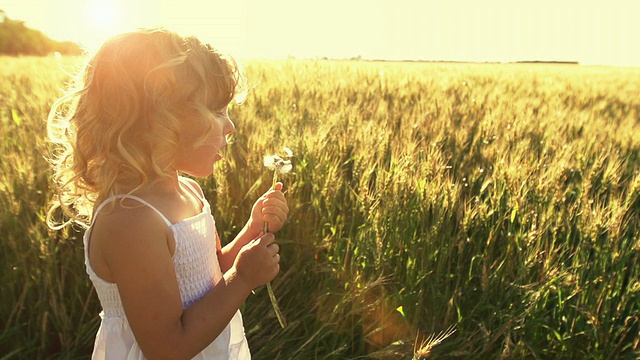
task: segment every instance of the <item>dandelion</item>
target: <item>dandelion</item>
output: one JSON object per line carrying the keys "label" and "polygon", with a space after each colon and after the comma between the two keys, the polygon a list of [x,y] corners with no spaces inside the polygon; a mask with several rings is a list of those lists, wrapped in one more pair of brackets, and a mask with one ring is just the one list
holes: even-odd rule
{"label": "dandelion", "polygon": [[[274,172],[272,184],[272,188],[275,188],[278,180],[278,174],[284,174],[290,172],[292,169],[292,165],[290,159],[293,155],[293,153],[288,147],[283,147],[284,155],[282,156],[276,154],[272,155],[265,155],[263,161],[265,167]],[[275,295],[272,288],[271,282],[267,282],[267,291],[277,318],[282,328],[286,328],[286,321],[280,309]],[[269,226],[268,222],[264,222],[264,233],[269,233]]]}
{"label": "dandelion", "polygon": [[285,156],[283,157],[279,155],[264,155],[264,166],[270,170],[274,171],[273,186],[277,183],[278,174],[284,174],[290,172],[292,169],[292,165],[290,159],[293,155],[292,151],[286,147],[284,148]]}

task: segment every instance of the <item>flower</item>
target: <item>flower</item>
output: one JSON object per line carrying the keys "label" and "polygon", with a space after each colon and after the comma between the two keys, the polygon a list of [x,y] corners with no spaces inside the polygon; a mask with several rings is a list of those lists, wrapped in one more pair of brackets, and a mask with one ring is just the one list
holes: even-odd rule
{"label": "flower", "polygon": [[[288,147],[283,147],[284,157],[277,154],[271,155],[265,155],[263,159],[263,163],[265,167],[274,172],[272,184],[272,188],[275,188],[278,178],[278,174],[284,174],[290,172],[292,169],[290,158],[293,157],[293,153]],[[266,284],[268,293],[270,299],[277,318],[282,328],[286,328],[286,320],[279,307],[278,303],[270,281]],[[265,222],[263,232],[268,233],[269,231],[269,226],[268,222]]]}
{"label": "flower", "polygon": [[286,153],[282,156],[277,154],[269,155],[265,155],[263,161],[264,166],[270,170],[274,171],[278,174],[285,174],[291,171],[293,167],[289,158],[293,157],[293,152],[288,148],[284,146],[283,151]]}
{"label": "flower", "polygon": [[285,146],[284,148],[283,146],[283,150],[285,153],[285,157],[288,159],[292,157],[293,157],[293,153],[292,150]]}

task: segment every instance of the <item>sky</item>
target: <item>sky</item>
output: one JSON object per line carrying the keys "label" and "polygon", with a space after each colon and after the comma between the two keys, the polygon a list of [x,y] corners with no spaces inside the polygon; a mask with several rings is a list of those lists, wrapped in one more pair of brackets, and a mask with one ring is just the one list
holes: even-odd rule
{"label": "sky", "polygon": [[41,31],[54,39],[76,41],[92,52],[109,36],[143,27],[162,26],[186,35],[195,35],[219,49],[240,59],[259,58],[351,58],[401,60],[496,62],[529,61],[575,61],[587,65],[640,66],[640,0],[296,0],[153,0],[0,0],[0,8],[11,18],[25,21],[26,25]]}

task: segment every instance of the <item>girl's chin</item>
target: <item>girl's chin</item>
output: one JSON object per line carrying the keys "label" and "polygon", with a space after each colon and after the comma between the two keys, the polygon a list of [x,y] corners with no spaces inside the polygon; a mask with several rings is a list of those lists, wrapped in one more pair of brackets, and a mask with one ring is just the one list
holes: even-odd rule
{"label": "girl's chin", "polygon": [[197,171],[190,171],[185,173],[187,173],[192,176],[200,178],[204,178],[212,175],[213,173],[213,167],[210,168],[212,169],[201,169]]}

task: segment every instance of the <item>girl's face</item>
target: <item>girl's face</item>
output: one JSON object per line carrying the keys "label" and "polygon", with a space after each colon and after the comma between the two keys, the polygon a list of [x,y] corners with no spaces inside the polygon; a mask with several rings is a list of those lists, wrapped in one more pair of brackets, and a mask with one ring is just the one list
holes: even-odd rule
{"label": "girl's face", "polygon": [[[222,111],[210,113],[206,116],[194,110],[186,112],[178,150],[178,155],[174,165],[175,169],[197,177],[205,177],[211,175],[213,171],[213,164],[222,158],[219,152],[227,145],[227,140],[226,136],[232,133],[235,128],[233,122],[229,119],[227,106]],[[201,137],[206,134],[204,139]]]}

